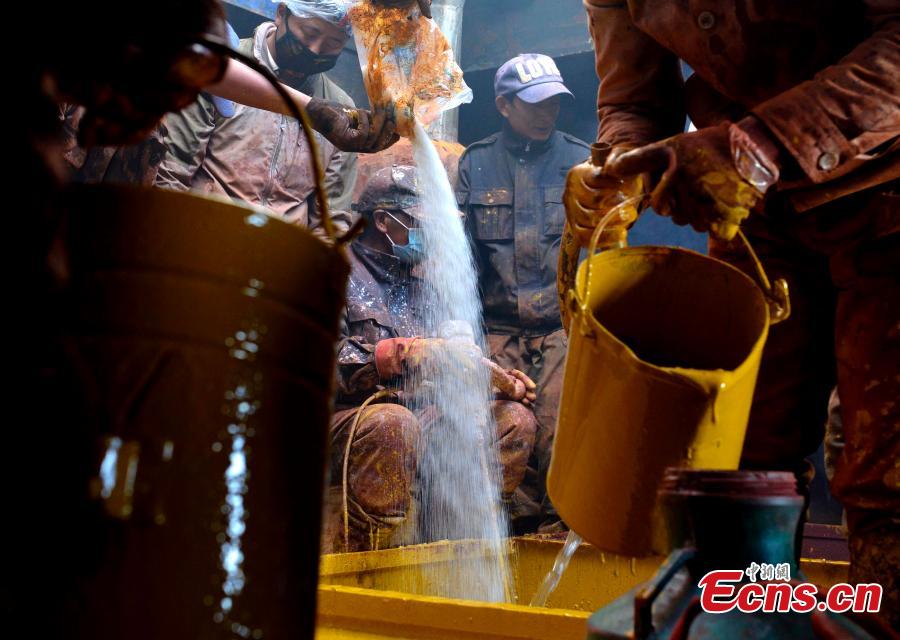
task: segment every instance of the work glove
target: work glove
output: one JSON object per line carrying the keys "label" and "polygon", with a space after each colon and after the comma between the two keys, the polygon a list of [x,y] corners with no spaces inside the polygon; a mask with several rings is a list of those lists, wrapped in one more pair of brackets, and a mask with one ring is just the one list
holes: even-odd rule
{"label": "work glove", "polygon": [[604,167],[604,173],[624,179],[645,173],[662,174],[651,195],[650,203],[657,212],[671,217],[676,224],[689,224],[702,233],[707,231],[721,240],[733,240],[741,223],[760,201],[765,193],[779,178],[778,148],[761,123],[751,116],[736,124],[726,123],[679,135],[609,158]]}
{"label": "work glove", "polygon": [[568,173],[563,198],[566,215],[566,223],[560,242],[557,272],[557,289],[561,320],[564,328],[568,329],[571,314],[568,303],[570,292],[573,288],[582,249],[590,246],[591,239],[600,222],[618,205],[618,214],[607,220],[598,240],[598,248],[624,245],[628,228],[634,224],[638,214],[638,206],[643,194],[643,176],[630,177],[624,180],[607,175],[603,172],[604,163],[610,158],[628,151],[628,147],[605,147],[597,143],[592,145],[591,159],[573,167]]}
{"label": "work glove", "polygon": [[364,109],[351,108],[340,103],[313,97],[309,102],[306,109],[313,127],[340,150],[353,152],[372,153],[380,151],[389,147],[399,140],[399,135],[395,131],[397,122],[382,109],[376,109],[374,114]]}
{"label": "work glove", "polygon": [[432,18],[431,5],[433,0],[373,0],[373,3],[389,8],[393,8],[409,6],[416,2],[422,14],[427,18]]}
{"label": "work glove", "polygon": [[[643,193],[643,181],[640,175],[621,179],[604,174],[603,167],[598,164],[596,158],[574,166],[568,173],[564,193],[564,202],[569,228],[581,246],[588,246],[594,231],[603,218],[613,207],[622,203],[632,197],[640,197]],[[621,215],[609,220],[599,239],[599,246],[612,246],[624,241],[627,230],[637,219],[637,206],[621,207]],[[628,151],[628,148],[614,147],[608,158],[613,158]]]}
{"label": "work glove", "polygon": [[375,354],[375,364],[381,380],[388,380],[394,377],[425,369],[432,366],[436,366],[443,358],[438,351],[445,349],[445,339],[415,337],[413,338],[394,338],[379,341],[376,345]]}

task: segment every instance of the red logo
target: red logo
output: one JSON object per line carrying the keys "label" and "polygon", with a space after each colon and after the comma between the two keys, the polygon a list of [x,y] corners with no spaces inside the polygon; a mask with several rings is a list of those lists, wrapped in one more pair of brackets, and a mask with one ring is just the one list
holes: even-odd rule
{"label": "red logo", "polygon": [[[699,580],[701,608],[708,613],[719,614],[737,610],[744,613],[785,613],[789,612],[806,613],[814,611],[841,613],[851,612],[880,612],[883,591],[882,585],[875,583],[852,585],[845,583],[836,584],[823,594],[815,584],[790,580],[790,564],[773,565],[752,563],[747,570],[715,570],[709,572]],[[749,576],[749,583],[743,580]]]}

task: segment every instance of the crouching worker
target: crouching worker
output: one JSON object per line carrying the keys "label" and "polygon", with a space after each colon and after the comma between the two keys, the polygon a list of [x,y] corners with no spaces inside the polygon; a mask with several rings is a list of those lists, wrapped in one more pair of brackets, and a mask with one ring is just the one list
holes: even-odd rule
{"label": "crouching worker", "polygon": [[[368,222],[365,233],[350,245],[351,270],[338,354],[338,391],[331,431],[331,478],[323,530],[323,552],[368,550],[413,542],[416,530],[415,481],[421,434],[429,427],[428,409],[415,413],[402,404],[402,395],[389,390],[409,388],[430,351],[441,348],[442,340],[419,336],[421,324],[416,292],[422,281],[414,273],[423,255],[417,226],[428,213],[419,207],[415,167],[382,168],[371,177],[356,206]],[[528,406],[535,400],[534,383],[519,371],[498,371],[495,364],[492,379],[503,391],[496,389],[493,411],[497,426],[498,453],[503,471],[503,498],[508,500],[522,480],[534,443],[537,422]],[[490,361],[481,359],[490,369]]]}

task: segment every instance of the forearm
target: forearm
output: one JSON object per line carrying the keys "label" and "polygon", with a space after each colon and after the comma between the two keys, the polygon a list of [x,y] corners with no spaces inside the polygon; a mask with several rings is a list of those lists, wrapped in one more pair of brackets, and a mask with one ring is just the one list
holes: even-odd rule
{"label": "forearm", "polygon": [[600,83],[598,95],[598,140],[609,144],[637,147],[682,132],[684,123],[683,84],[678,58],[633,26],[626,3],[607,0],[585,0],[591,35],[594,43],[596,67]]}
{"label": "forearm", "polygon": [[[257,72],[237,60],[230,60],[224,76],[220,82],[205,89],[212,94],[248,106],[285,115],[292,115],[283,99],[269,81]],[[281,85],[296,103],[305,109],[311,97],[286,85]]]}

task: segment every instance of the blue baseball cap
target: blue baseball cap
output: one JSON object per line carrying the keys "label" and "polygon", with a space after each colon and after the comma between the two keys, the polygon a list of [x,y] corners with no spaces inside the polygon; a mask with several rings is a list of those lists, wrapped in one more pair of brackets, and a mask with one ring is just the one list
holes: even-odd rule
{"label": "blue baseball cap", "polygon": [[543,54],[527,53],[518,55],[505,63],[499,68],[495,76],[495,95],[507,97],[513,95],[528,103],[537,103],[556,95],[567,95],[574,98],[570,90],[564,85],[562,76],[552,58]]}

